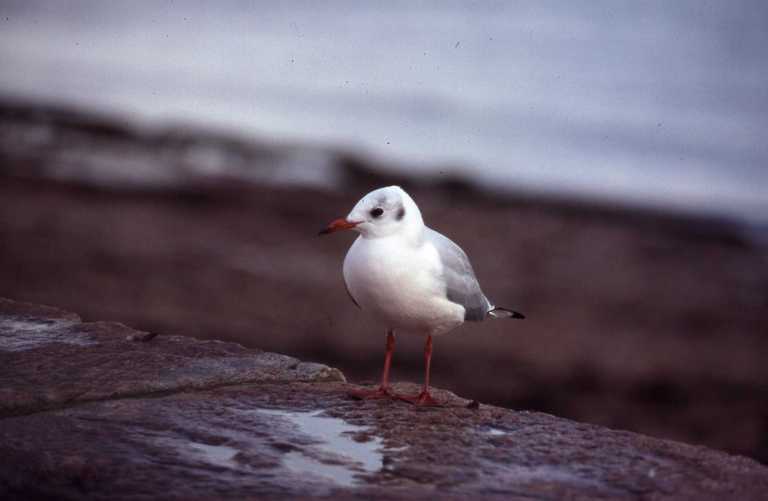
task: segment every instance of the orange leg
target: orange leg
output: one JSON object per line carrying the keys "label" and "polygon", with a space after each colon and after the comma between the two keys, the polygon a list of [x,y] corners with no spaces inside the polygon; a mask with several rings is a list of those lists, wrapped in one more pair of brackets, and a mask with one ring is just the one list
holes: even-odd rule
{"label": "orange leg", "polygon": [[389,375],[391,363],[395,345],[395,341],[394,330],[387,330],[385,359],[380,386],[378,388],[370,390],[351,390],[348,392],[350,396],[360,399],[369,399],[392,398],[394,397],[389,387]]}
{"label": "orange leg", "polygon": [[425,360],[425,379],[422,391],[417,396],[400,396],[399,398],[415,405],[424,406],[440,406],[439,402],[432,397],[429,391],[432,350],[432,336],[428,335],[425,346],[424,356]]}

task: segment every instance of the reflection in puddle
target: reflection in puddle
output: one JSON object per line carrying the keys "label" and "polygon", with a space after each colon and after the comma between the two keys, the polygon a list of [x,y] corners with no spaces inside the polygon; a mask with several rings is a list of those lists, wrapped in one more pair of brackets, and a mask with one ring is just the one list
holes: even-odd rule
{"label": "reflection in puddle", "polygon": [[332,481],[342,486],[350,487],[356,485],[355,475],[357,472],[346,465],[329,464],[308,456],[301,452],[289,452],[284,457],[284,465],[289,469],[297,473],[315,475]]}
{"label": "reflection in puddle", "polygon": [[497,428],[491,427],[489,427],[486,431],[487,434],[491,436],[503,436],[509,434],[505,431]]}
{"label": "reflection in puddle", "polygon": [[344,486],[352,486],[358,482],[356,475],[379,472],[383,466],[383,442],[381,438],[369,435],[365,441],[355,440],[354,435],[368,432],[370,428],[349,424],[341,419],[321,415],[323,411],[307,412],[296,412],[262,409],[257,412],[282,418],[288,421],[298,428],[300,432],[313,438],[318,442],[302,451],[291,451],[283,456],[285,466],[295,472],[319,476]]}
{"label": "reflection in puddle", "polygon": [[237,466],[234,458],[238,452],[238,450],[232,447],[221,445],[217,446],[196,442],[190,442],[188,445],[206,461],[204,462],[217,466],[228,468],[232,468]]}

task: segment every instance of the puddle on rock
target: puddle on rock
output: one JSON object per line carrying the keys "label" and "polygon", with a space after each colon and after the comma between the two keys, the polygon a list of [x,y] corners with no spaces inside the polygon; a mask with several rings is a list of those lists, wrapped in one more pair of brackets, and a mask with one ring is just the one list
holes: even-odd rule
{"label": "puddle on rock", "polygon": [[168,436],[149,432],[141,434],[141,440],[150,442],[153,447],[159,447],[166,451],[174,451],[182,460],[182,464],[189,465],[198,468],[200,463],[210,466],[232,470],[242,469],[242,466],[234,459],[240,452],[236,444],[228,445],[214,445],[176,436]]}
{"label": "puddle on rock", "polygon": [[349,424],[341,419],[322,415],[323,411],[301,412],[267,409],[259,409],[258,413],[277,417],[287,421],[297,428],[301,433],[310,437],[317,442],[301,451],[292,451],[283,455],[284,466],[298,474],[310,474],[332,481],[338,485],[350,487],[360,483],[359,475],[378,473],[383,467],[385,447],[381,438],[373,436],[367,441],[357,441],[352,435],[369,432],[371,428]]}
{"label": "puddle on rock", "polygon": [[207,463],[216,466],[228,468],[233,468],[237,466],[234,457],[238,454],[238,450],[232,447],[221,445],[216,446],[197,442],[191,442],[187,445]]}
{"label": "puddle on rock", "polygon": [[83,334],[65,329],[76,323],[70,320],[9,316],[0,318],[0,350],[14,352],[31,350],[48,344],[59,343],[71,344],[83,346],[98,344]]}

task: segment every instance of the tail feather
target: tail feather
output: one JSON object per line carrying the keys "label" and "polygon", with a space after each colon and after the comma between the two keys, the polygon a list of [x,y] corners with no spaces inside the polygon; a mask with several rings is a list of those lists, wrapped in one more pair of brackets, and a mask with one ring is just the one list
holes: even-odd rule
{"label": "tail feather", "polygon": [[500,307],[493,307],[487,314],[493,318],[503,318],[524,319],[525,317],[523,314],[516,311]]}

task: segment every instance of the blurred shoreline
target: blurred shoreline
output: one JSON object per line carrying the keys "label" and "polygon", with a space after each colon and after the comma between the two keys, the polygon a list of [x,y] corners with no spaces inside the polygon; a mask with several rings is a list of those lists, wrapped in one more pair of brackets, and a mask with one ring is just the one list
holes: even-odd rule
{"label": "blurred shoreline", "polygon": [[454,166],[436,167],[423,171],[410,169],[407,165],[375,158],[360,152],[329,145],[277,141],[182,125],[157,127],[111,114],[58,105],[37,103],[0,96],[0,154],[5,162],[1,172],[6,175],[65,182],[101,190],[120,191],[227,192],[244,183],[266,186],[306,188],[340,192],[394,184],[429,188],[509,206],[527,206],[618,220],[632,224],[647,224],[667,226],[674,231],[742,241],[744,245],[768,245],[768,225],[719,214],[604,200],[564,193],[544,193],[521,188],[479,185],[458,173]]}
{"label": "blurred shoreline", "polygon": [[[525,323],[491,322],[463,328],[437,341],[433,379],[437,385],[483,401],[521,409],[536,409],[576,419],[719,448],[768,461],[768,368],[763,359],[768,350],[768,255],[759,228],[736,220],[510,191],[489,191],[455,176],[406,175],[409,169],[332,147],[271,142],[188,128],[150,128],[115,117],[64,108],[1,101],[0,112],[0,296],[80,311],[85,319],[115,320],[152,332],[228,340],[338,366],[355,380],[375,380],[380,369],[383,335],[350,304],[341,281],[341,262],[352,237],[318,239],[314,235],[328,220],[345,215],[361,194],[381,185],[400,183],[416,198],[430,226],[447,233],[467,250],[486,292],[499,303],[527,313]],[[421,339],[399,338],[393,378],[416,381],[421,379]]]}

